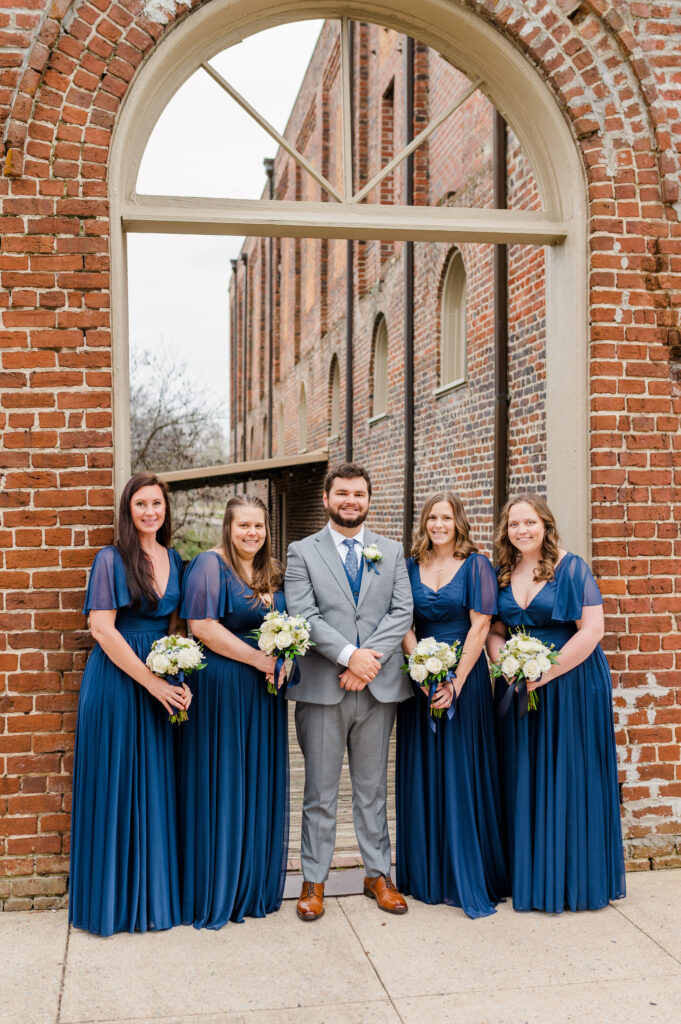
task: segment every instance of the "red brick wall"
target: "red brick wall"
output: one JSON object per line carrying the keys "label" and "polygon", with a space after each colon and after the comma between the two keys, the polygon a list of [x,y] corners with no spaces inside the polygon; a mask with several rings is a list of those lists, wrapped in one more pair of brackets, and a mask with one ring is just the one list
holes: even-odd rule
{"label": "red brick wall", "polygon": [[[111,539],[113,524],[108,192],[107,171],[112,125],[137,67],[189,7],[167,5],[167,15],[146,14],[138,0],[41,1],[3,7],[0,19],[0,139],[2,143],[0,278],[0,403],[2,493],[0,499],[0,899],[6,908],[55,905],[66,890],[71,753],[77,689],[88,642],[79,610],[92,553]],[[681,275],[678,99],[681,34],[673,2],[536,0],[526,3],[470,0],[469,5],[516,45],[552,89],[573,131],[585,168],[589,197],[590,350],[593,564],[606,598],[608,656],[613,667],[628,854],[635,866],[678,864],[681,809],[679,673],[679,355],[678,295]],[[356,455],[369,463],[377,478],[376,526],[398,534],[401,437],[399,249],[380,269],[380,249],[371,243],[358,252]],[[469,388],[432,401],[438,275],[446,254],[435,246],[417,246],[417,287],[425,302],[417,327],[417,500],[446,467],[455,467],[481,539],[489,536],[488,446],[472,470],[456,431],[489,415],[489,311],[480,299]],[[298,388],[308,380],[310,448],[325,443],[329,362],[338,353],[344,389],[342,316],[344,243],[328,244],[325,334],[314,306],[324,248],[317,242],[299,245],[301,315],[297,363],[288,326],[293,301],[282,296],[277,329],[281,387],[286,389],[286,450],[296,450]],[[513,390],[532,399],[512,406],[511,451],[514,482],[531,466],[538,487],[542,478],[542,264],[535,251],[511,250],[512,352],[532,352],[529,378],[514,363]],[[368,337],[377,311],[387,315],[390,343],[390,418],[367,425]],[[401,144],[401,65],[390,33],[380,32],[374,57],[371,32],[357,32],[357,53],[375,62],[372,73],[359,62],[367,101],[395,77],[395,148]],[[417,201],[435,202],[452,189],[458,202],[463,180],[441,170],[436,141],[416,162]],[[315,152],[325,125],[320,107],[305,140],[300,139],[327,55],[323,44],[289,128],[291,137]],[[418,47],[418,117],[453,72],[432,66],[431,94],[424,98],[427,52]],[[482,144],[478,176],[467,172],[464,188],[489,203],[488,152]],[[485,280],[486,250],[465,247],[471,279]],[[338,181],[332,141],[337,125],[332,102],[327,113],[329,176]],[[530,203],[531,184],[514,177],[521,165],[510,147],[517,203]],[[291,274],[290,242],[280,243],[284,279]],[[368,153],[357,171],[361,181],[379,163]],[[532,304],[522,285],[525,268],[533,274]]]}

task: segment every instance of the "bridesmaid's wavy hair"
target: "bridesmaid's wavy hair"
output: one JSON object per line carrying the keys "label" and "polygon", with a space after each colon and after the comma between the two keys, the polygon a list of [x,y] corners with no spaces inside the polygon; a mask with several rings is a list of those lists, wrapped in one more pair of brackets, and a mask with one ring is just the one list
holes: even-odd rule
{"label": "bridesmaid's wavy hair", "polygon": [[412,546],[412,554],[417,564],[422,564],[428,561],[432,552],[432,544],[427,531],[427,520],[434,506],[440,502],[448,502],[452,509],[455,529],[453,556],[465,560],[470,554],[478,552],[478,547],[470,540],[470,525],[459,497],[452,490],[445,490],[428,495],[421,511],[419,525],[415,531]]}
{"label": "bridesmaid's wavy hair", "polygon": [[553,579],[560,554],[560,542],[555,519],[546,501],[540,496],[534,493],[523,493],[509,499],[503,507],[494,539],[495,556],[498,566],[498,583],[500,590],[509,586],[511,575],[520,557],[520,552],[511,542],[508,535],[508,525],[511,507],[521,503],[529,503],[544,525],[545,531],[538,567],[535,571],[534,582],[549,581]]}
{"label": "bridesmaid's wavy hair", "polygon": [[158,606],[159,598],[154,588],[154,576],[152,562],[143,550],[137,530],[134,525],[131,512],[131,503],[134,496],[139,490],[147,486],[156,486],[161,490],[165,504],[165,519],[156,534],[157,542],[167,548],[170,544],[172,532],[171,515],[168,491],[164,482],[153,473],[141,472],[132,476],[124,488],[120,501],[116,544],[125,568],[127,586],[132,600],[132,607],[138,610],[144,598],[152,610]]}
{"label": "bridesmaid's wavy hair", "polygon": [[[256,597],[267,594],[273,594],[274,590],[280,587],[283,581],[283,569],[280,563],[272,557],[272,542],[269,513],[263,501],[257,496],[245,494],[231,497],[227,502],[222,527],[222,543],[221,552],[227,564],[243,584],[251,589]],[[256,509],[263,514],[266,531],[265,542],[256,554],[253,561],[253,577],[250,582],[245,580],[239,568],[239,559],[231,539],[231,527],[240,510],[245,507]]]}

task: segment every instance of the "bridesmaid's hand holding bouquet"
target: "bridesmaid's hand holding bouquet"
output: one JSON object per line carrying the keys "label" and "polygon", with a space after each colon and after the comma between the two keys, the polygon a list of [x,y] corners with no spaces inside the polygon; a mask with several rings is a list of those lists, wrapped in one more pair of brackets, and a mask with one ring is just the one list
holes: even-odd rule
{"label": "bridesmaid's hand holding bouquet", "polygon": [[[202,652],[202,645],[191,639],[178,635],[169,635],[154,641],[146,661],[147,667],[156,675],[165,679],[173,685],[179,686],[184,685],[186,676],[205,667]],[[169,722],[176,724],[186,721],[188,717],[185,710],[180,710],[169,716]]]}
{"label": "bridesmaid's hand holding bouquet", "polygon": [[[454,669],[460,658],[460,644],[458,640],[451,644],[430,637],[418,641],[402,668],[428,695],[430,717],[441,717],[444,709],[440,707],[432,707],[432,701],[439,684],[445,681],[453,681]],[[449,718],[454,712],[454,697]]]}
{"label": "bridesmaid's hand holding bouquet", "polygon": [[[511,703],[511,695],[517,687],[523,699],[527,696],[527,709],[538,710],[539,698],[534,688],[530,689],[527,684],[536,683],[544,672],[548,671],[558,660],[553,644],[547,645],[530,635],[523,627],[514,632],[501,649],[498,658],[490,667],[490,675],[494,678],[505,677],[509,684],[508,693],[504,695],[500,708],[500,714],[504,715]],[[521,717],[524,712],[524,707],[521,711]]]}
{"label": "bridesmaid's hand holding bouquet", "polygon": [[259,649],[266,654],[278,658],[274,674],[274,681],[268,679],[268,693],[277,694],[281,669],[285,668],[289,686],[298,683],[299,671],[295,662],[295,656],[304,656],[313,643],[310,639],[310,625],[303,617],[273,610],[265,615],[261,627],[252,633],[258,644]]}

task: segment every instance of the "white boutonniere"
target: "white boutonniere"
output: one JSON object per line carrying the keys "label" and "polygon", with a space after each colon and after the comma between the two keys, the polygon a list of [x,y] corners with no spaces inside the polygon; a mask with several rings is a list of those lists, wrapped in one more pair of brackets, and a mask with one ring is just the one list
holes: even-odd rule
{"label": "white boutonniere", "polygon": [[377,564],[381,561],[384,556],[376,544],[370,544],[362,549],[362,555],[365,560],[370,571],[376,572],[378,574]]}

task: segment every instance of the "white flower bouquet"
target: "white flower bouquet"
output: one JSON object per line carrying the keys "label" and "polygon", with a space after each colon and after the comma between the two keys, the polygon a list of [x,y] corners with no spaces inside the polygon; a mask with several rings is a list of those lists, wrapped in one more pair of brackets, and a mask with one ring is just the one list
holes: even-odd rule
{"label": "white flower bouquet", "polygon": [[[454,668],[458,663],[460,656],[460,644],[458,640],[451,644],[430,637],[418,641],[412,652],[408,657],[408,662],[401,668],[420,686],[428,688],[429,705],[439,682],[452,677]],[[444,709],[430,707],[430,717],[441,717]]]}
{"label": "white flower bouquet", "polygon": [[[186,676],[205,667],[201,644],[192,639],[177,635],[168,635],[154,641],[145,663],[155,675],[165,679],[173,685],[183,685]],[[186,721],[188,717],[186,711],[180,710],[169,717],[169,721],[174,724]]]}
{"label": "white flower bouquet", "polygon": [[[523,628],[519,628],[510,637],[501,649],[498,658],[490,667],[490,673],[493,678],[504,677],[510,681],[509,692],[513,692],[516,686],[526,687],[527,682],[536,682],[544,672],[548,671],[558,660],[553,644],[547,645],[532,636]],[[539,704],[538,694],[534,690],[528,693],[528,709],[537,711]],[[510,703],[505,701],[502,707],[502,715]]]}
{"label": "white flower bouquet", "polygon": [[278,657],[274,683],[268,681],[268,692],[274,694],[278,692],[276,683],[281,667],[285,665],[289,682],[293,686],[293,675],[296,668],[294,660],[295,656],[304,656],[313,643],[310,639],[310,625],[303,617],[273,610],[265,614],[261,627],[252,632],[260,650],[269,655]]}

